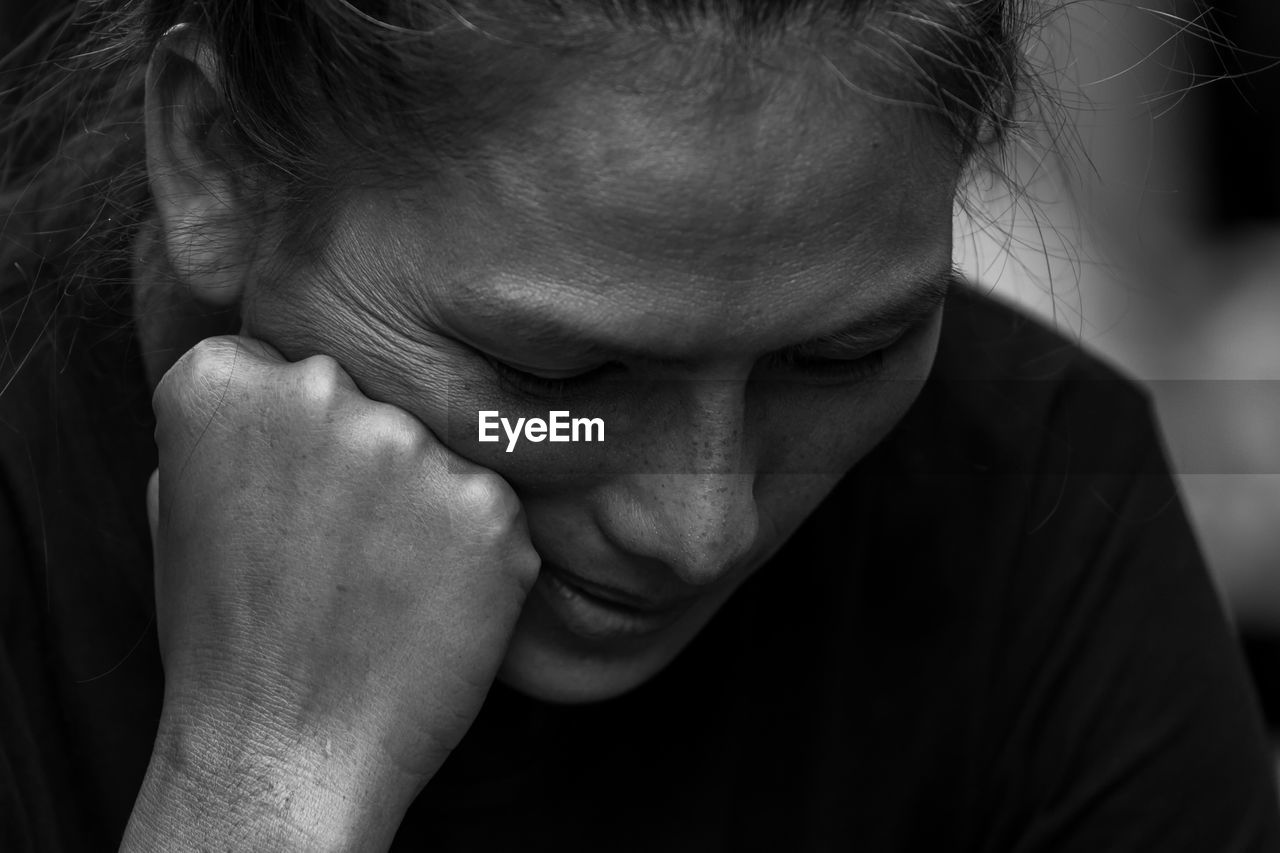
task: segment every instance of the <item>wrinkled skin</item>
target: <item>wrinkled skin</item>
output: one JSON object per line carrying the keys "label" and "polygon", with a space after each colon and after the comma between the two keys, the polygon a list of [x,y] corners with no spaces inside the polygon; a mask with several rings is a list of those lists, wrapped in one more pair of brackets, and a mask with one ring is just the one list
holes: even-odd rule
{"label": "wrinkled skin", "polygon": [[[908,115],[848,102],[837,119],[820,111],[800,116],[785,92],[757,113],[703,126],[670,116],[646,100],[568,92],[532,138],[554,138],[556,146],[523,145],[517,154],[494,147],[484,177],[422,191],[360,194],[343,212],[325,257],[294,279],[249,301],[245,327],[294,358],[320,351],[337,357],[365,393],[414,414],[459,455],[502,475],[519,494],[542,560],[594,581],[651,597],[693,600],[680,619],[651,637],[583,638],[563,629],[538,594],[531,597],[511,643],[501,678],[531,694],[558,701],[590,701],[616,695],[652,677],[682,649],[745,578],[761,566],[852,465],[882,438],[907,409],[932,361],[941,311],[925,312],[916,324],[853,344],[814,347],[815,366],[783,364],[777,352],[847,327],[889,306],[929,306],[918,283],[949,269],[953,165],[930,148],[906,144],[926,132]],[[480,444],[475,414],[482,409],[542,418],[553,408],[605,420],[605,444]],[[548,393],[493,368],[493,359],[545,378],[596,372]],[[886,346],[881,370],[864,374],[854,359]],[[790,132],[806,121],[810,134]]]}
{"label": "wrinkled skin", "polygon": [[158,630],[166,675],[165,718],[217,733],[229,723],[271,735],[283,760],[301,749],[330,753],[356,779],[395,779],[420,788],[461,738],[483,701],[538,567],[518,499],[501,477],[451,456],[417,420],[392,406],[367,400],[333,359],[318,355],[292,364],[258,340],[217,336],[201,342],[168,371],[154,394],[160,466],[147,495],[155,549]]}
{"label": "wrinkled skin", "polygon": [[[912,111],[832,91],[832,80],[809,68],[782,75],[749,109],[673,109],[668,99],[615,91],[597,79],[547,95],[531,125],[490,139],[471,172],[425,186],[351,193],[319,255],[294,259],[283,276],[223,275],[239,262],[228,256],[193,262],[212,246],[256,246],[254,234],[235,232],[234,204],[177,127],[149,130],[148,142],[167,263],[195,300],[238,307],[242,336],[202,345],[166,373],[155,394],[161,459],[155,521],[161,639],[166,669],[166,726],[185,735],[208,728],[210,713],[244,723],[240,738],[278,737],[313,756],[322,741],[365,779],[415,793],[469,725],[494,677],[543,700],[583,703],[618,696],[658,673],[908,409],[932,364],[942,313],[933,287],[950,269],[952,195],[959,167]],[[589,585],[681,604],[661,626],[641,632],[572,624],[557,601],[552,567]],[[608,440],[602,445],[525,443],[514,452],[476,441],[476,412],[482,408],[515,417],[562,409],[605,420]],[[181,99],[215,70],[188,50],[188,64],[153,71],[155,97]],[[144,339],[182,341],[181,310],[138,317]]]}

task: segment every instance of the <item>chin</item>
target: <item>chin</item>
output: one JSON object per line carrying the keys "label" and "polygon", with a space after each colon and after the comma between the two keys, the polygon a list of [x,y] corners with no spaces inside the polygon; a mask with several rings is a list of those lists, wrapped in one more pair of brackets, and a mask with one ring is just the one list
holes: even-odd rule
{"label": "chin", "polygon": [[631,642],[629,648],[607,649],[576,649],[571,646],[517,630],[498,673],[498,679],[509,687],[534,699],[559,704],[582,704],[599,702],[618,697],[644,684],[664,669],[686,645],[673,637],[655,638],[643,647]]}

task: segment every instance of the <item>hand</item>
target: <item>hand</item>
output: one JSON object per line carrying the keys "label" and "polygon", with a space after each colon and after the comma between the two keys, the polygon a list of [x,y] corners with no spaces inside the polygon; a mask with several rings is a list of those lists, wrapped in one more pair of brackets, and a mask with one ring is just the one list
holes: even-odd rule
{"label": "hand", "polygon": [[311,780],[343,801],[379,800],[405,809],[471,725],[497,672],[520,610],[540,567],[516,495],[499,476],[449,453],[418,420],[398,408],[366,399],[334,360],[320,355],[291,364],[263,342],[241,337],[207,338],[166,373],[154,394],[160,466],[147,495],[155,550],[158,631],[166,679],[161,732],[154,759],[209,765],[202,773],[255,776],[270,791],[280,775]]}

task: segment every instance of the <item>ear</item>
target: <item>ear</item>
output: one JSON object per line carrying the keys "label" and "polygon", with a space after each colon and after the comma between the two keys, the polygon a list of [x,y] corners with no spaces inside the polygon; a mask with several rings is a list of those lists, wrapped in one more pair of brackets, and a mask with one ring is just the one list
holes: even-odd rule
{"label": "ear", "polygon": [[149,60],[145,84],[145,136],[148,179],[159,218],[166,257],[179,279],[189,286],[195,299],[213,307],[227,307],[240,302],[254,249],[252,220],[236,170],[218,83],[219,71],[215,56],[189,24],[178,24],[163,35]]}

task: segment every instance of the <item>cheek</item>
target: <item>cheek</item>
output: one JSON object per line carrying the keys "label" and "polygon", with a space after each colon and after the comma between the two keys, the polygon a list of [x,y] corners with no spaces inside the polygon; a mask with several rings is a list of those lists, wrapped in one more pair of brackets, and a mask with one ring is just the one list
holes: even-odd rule
{"label": "cheek", "polygon": [[778,413],[765,423],[758,473],[840,478],[885,438],[908,410],[923,386],[923,379],[885,378],[839,394],[819,393],[797,389],[778,395],[769,405]]}
{"label": "cheek", "polygon": [[396,321],[404,312],[360,296],[353,288],[338,288],[320,281],[265,288],[242,311],[245,333],[271,344],[292,362],[320,353],[336,358],[368,399],[393,405],[414,415],[437,435],[443,437],[452,416],[451,399],[458,396],[458,367],[462,360],[451,341],[419,330],[411,337]]}
{"label": "cheek", "polygon": [[799,384],[779,385],[762,406],[765,435],[760,472],[839,479],[891,432],[920,394],[933,363],[941,327],[941,311],[932,320],[901,343],[879,376],[844,389],[807,388]]}
{"label": "cheek", "polygon": [[600,395],[574,400],[532,402],[494,391],[487,381],[484,387],[458,382],[450,395],[448,427],[440,436],[450,449],[474,463],[498,473],[521,492],[558,492],[572,489],[577,491],[616,472],[634,437],[627,428],[627,418],[618,414],[629,406],[623,397],[602,401]]}

